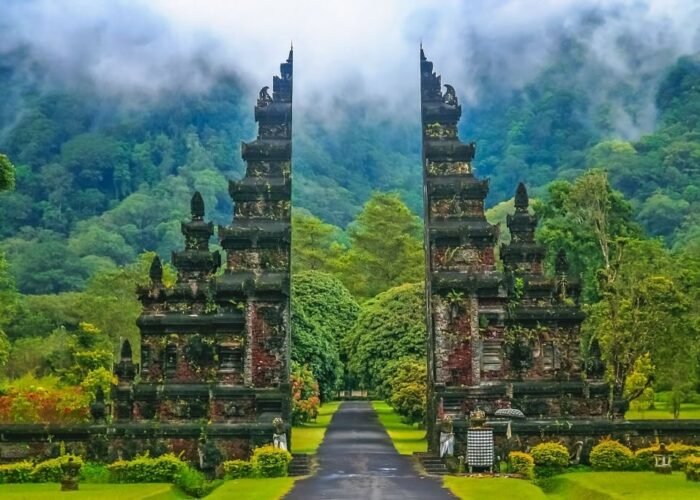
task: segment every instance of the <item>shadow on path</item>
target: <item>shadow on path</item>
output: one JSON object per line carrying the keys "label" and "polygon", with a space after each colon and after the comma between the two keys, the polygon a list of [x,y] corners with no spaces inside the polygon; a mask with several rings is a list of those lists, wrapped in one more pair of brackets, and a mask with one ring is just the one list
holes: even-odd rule
{"label": "shadow on path", "polygon": [[299,481],[285,499],[289,500],[334,499],[372,500],[387,499],[414,500],[451,499],[456,498],[442,487],[440,479],[420,476],[414,469],[410,458],[398,454],[370,403],[364,402],[343,402],[331,421],[317,455],[320,466],[316,475]]}

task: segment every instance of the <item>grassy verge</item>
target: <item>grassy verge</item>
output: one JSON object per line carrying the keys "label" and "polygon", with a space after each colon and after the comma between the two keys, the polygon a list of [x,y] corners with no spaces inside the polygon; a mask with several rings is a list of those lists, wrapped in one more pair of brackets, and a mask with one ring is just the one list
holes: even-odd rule
{"label": "grassy verge", "polygon": [[220,487],[207,497],[207,500],[219,500],[235,498],[237,500],[276,500],[281,498],[290,491],[295,482],[294,478],[285,477],[283,478],[247,479],[242,479],[227,481]]}
{"label": "grassy verge", "polygon": [[444,478],[444,485],[459,498],[465,500],[489,498],[515,497],[519,500],[571,500],[636,499],[643,500],[700,498],[700,484],[686,480],[684,474],[661,475],[651,472],[582,472],[561,475],[544,481],[541,488],[528,481],[515,479],[501,478],[449,477]]}
{"label": "grassy verge", "polygon": [[[656,401],[654,404],[656,409],[638,410],[630,410],[625,413],[625,418],[631,420],[672,419],[673,415],[669,407],[667,402],[661,401]],[[694,403],[682,403],[679,418],[682,419],[700,419],[700,404]]]}
{"label": "grassy verge", "polygon": [[[43,483],[41,484],[6,484],[0,485],[0,497],[4,500],[52,500],[65,498],[77,500],[81,499],[118,500],[173,500],[189,498],[170,484],[148,484],[144,483],[132,484],[91,484],[81,483],[79,491],[75,492],[61,492],[59,483]],[[295,478],[243,479],[227,481],[206,498],[211,500],[235,498],[237,500],[274,500],[282,498],[293,486]]]}
{"label": "grassy verge", "polygon": [[547,484],[543,485],[545,490],[552,493],[552,497],[564,499],[604,498],[619,499],[628,498],[637,500],[680,499],[700,498],[700,484],[692,481],[686,481],[684,473],[674,473],[670,475],[662,475],[651,472],[588,472],[584,473],[567,474],[551,479],[551,486]]}
{"label": "grassy verge", "polygon": [[461,499],[477,499],[481,500],[485,498],[516,498],[519,500],[537,500],[546,499],[547,497],[543,491],[532,483],[524,480],[508,478],[493,478],[459,477],[452,476],[444,478],[444,486],[450,490],[454,495]]}
{"label": "grassy verge", "polygon": [[89,484],[81,483],[78,491],[70,492],[61,492],[59,483],[42,483],[40,484],[6,484],[0,485],[0,497],[4,500],[22,500],[26,499],[37,500],[62,498],[77,499],[93,499],[108,500],[112,499],[125,500],[166,500],[190,498],[180,492],[170,484]]}
{"label": "grassy verge", "polygon": [[340,402],[326,402],[320,409],[316,422],[312,422],[293,427],[292,434],[292,451],[296,453],[315,453],[323,439],[324,435],[333,415],[340,405]]}
{"label": "grassy verge", "polygon": [[417,425],[408,425],[401,422],[401,418],[385,401],[372,401],[373,409],[377,412],[380,421],[388,433],[395,447],[400,454],[409,455],[415,452],[423,452],[427,451],[427,442],[425,438],[426,433],[425,429],[419,429]]}

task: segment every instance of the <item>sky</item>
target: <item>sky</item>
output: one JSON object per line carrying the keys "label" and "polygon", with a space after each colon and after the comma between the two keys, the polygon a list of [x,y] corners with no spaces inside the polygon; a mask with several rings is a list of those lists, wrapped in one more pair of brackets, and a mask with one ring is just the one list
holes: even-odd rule
{"label": "sky", "polygon": [[[156,96],[168,89],[205,90],[221,73],[239,75],[251,96],[263,85],[268,85],[292,42],[295,50],[295,106],[322,106],[331,114],[334,100],[373,101],[389,113],[418,107],[418,47],[421,42],[445,82],[453,83],[462,102],[476,103],[496,85],[518,89],[547,65],[563,34],[585,42],[596,62],[606,65],[611,73],[641,88],[645,84],[642,75],[682,55],[700,50],[700,0],[480,0],[476,1],[378,0],[270,0],[266,2],[237,0],[0,0],[0,54],[24,46],[30,59],[43,65],[55,77],[68,79],[87,78],[105,93],[123,96]],[[634,40],[634,57],[630,57],[629,45],[620,42]]]}

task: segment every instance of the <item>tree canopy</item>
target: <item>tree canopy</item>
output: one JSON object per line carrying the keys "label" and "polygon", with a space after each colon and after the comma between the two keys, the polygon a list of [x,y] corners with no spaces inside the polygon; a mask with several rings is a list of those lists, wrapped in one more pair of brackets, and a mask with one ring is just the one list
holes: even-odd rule
{"label": "tree canopy", "polygon": [[426,335],[424,297],[424,285],[420,284],[404,284],[390,289],[382,293],[362,304],[357,322],[346,340],[349,362],[349,369],[363,387],[370,389],[377,389],[385,382],[383,378],[386,374],[383,370],[391,360],[406,357],[426,359]]}
{"label": "tree canopy", "polygon": [[343,379],[343,367],[346,359],[342,349],[342,342],[353,326],[359,312],[359,307],[352,296],[339,280],[328,274],[317,271],[307,271],[294,275],[292,282],[292,359],[301,365],[308,366],[319,384],[321,394],[324,399],[331,398],[340,387]]}

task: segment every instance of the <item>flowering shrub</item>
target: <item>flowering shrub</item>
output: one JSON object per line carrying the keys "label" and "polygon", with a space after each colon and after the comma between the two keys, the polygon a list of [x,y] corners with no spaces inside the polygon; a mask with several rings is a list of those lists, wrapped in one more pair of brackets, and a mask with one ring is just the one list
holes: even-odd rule
{"label": "flowering shrub", "polygon": [[517,451],[509,452],[508,459],[509,470],[514,473],[519,474],[528,479],[532,479],[534,476],[534,469],[535,465],[533,457],[527,453]]}
{"label": "flowering shrub", "polygon": [[297,424],[307,422],[317,417],[320,405],[319,390],[318,384],[314,378],[310,369],[306,366],[300,366],[294,362],[291,377],[292,399],[292,423]]}
{"label": "flowering shrub", "polygon": [[89,398],[80,387],[54,388],[46,388],[39,386],[27,388],[9,388],[5,394],[0,397],[0,423],[60,423],[65,424],[85,422],[89,420]]}
{"label": "flowering shrub", "polygon": [[590,454],[590,461],[593,468],[599,470],[608,470],[615,471],[628,470],[632,468],[634,464],[633,454],[630,449],[616,440],[609,439],[605,439],[595,446],[594,446]]}
{"label": "flowering shrub", "polygon": [[387,370],[381,372],[385,379],[385,392],[389,392],[387,400],[401,417],[404,423],[411,424],[424,421],[427,402],[426,397],[427,392],[426,385],[427,369],[424,361],[410,357],[405,357],[387,364]]}

